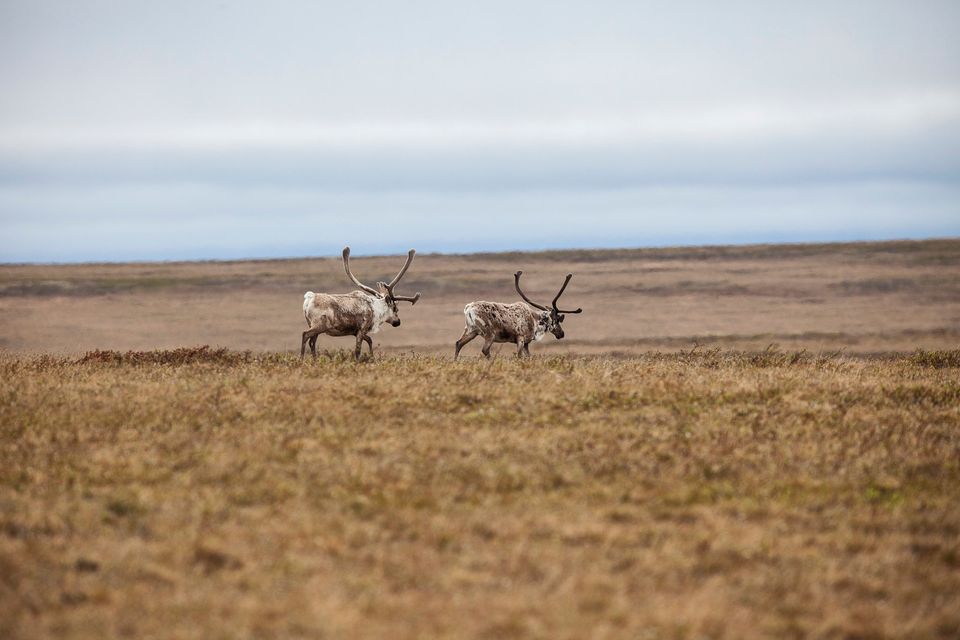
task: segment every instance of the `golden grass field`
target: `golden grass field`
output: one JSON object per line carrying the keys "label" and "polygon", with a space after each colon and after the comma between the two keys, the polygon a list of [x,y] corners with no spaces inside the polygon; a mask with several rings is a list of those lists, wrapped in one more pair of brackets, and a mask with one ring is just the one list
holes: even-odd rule
{"label": "golden grass field", "polygon": [[[334,260],[260,262],[0,267],[0,638],[23,638],[957,638],[960,631],[960,241],[417,257],[402,291],[422,290],[425,299],[401,312],[403,326],[379,333],[375,358],[354,364],[351,339],[325,339],[321,358],[298,361],[302,291],[346,291],[345,278]],[[564,324],[569,339],[533,344],[533,359],[516,361],[509,345],[488,363],[472,342],[460,363],[450,360],[464,302],[480,297],[513,301],[511,273],[519,267],[530,277],[529,292],[548,296],[567,270],[576,273],[564,301],[585,311]],[[353,270],[365,280],[381,279],[403,262],[394,257],[357,260]]]}

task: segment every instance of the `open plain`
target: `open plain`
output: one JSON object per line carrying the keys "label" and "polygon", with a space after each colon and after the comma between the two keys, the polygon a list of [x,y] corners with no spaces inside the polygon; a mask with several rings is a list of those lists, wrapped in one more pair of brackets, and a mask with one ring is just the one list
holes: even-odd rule
{"label": "open plain", "polygon": [[[402,326],[379,332],[375,358],[353,363],[350,338],[323,338],[317,360],[298,361],[302,291],[347,291],[346,278],[335,260],[0,267],[0,638],[806,638],[956,638],[960,624],[960,240],[867,244],[767,246],[418,257],[401,289],[424,293],[419,305],[401,308]],[[462,327],[462,304],[475,298],[514,301],[511,275],[523,268],[529,294],[548,299],[568,271],[575,274],[564,303],[585,308],[563,324],[569,339],[535,343],[531,360],[514,360],[509,344],[491,362],[479,359],[476,341],[453,363],[452,346]],[[395,257],[356,259],[353,271],[367,282],[391,276],[403,261]]]}
{"label": "open plain", "polygon": [[[450,353],[463,328],[463,305],[475,299],[514,302],[513,273],[522,269],[526,293],[548,303],[569,271],[575,275],[562,301],[571,308],[584,307],[583,315],[569,317],[564,326],[568,337],[560,343],[549,337],[531,348],[538,353],[641,353],[651,350],[686,350],[696,343],[748,350],[763,349],[775,342],[784,348],[861,353],[947,348],[960,343],[960,240],[810,245],[778,245],[458,255],[419,255],[397,291],[408,295],[421,290],[424,298],[415,306],[401,305],[402,327],[387,327],[373,336],[378,347],[393,352]],[[302,297],[305,290],[334,293],[352,291],[338,256],[319,259],[226,262],[0,266],[0,348],[18,352],[79,353],[94,349],[144,350],[206,344],[240,350],[298,352],[303,328]],[[390,279],[404,262],[401,256],[352,259],[354,273],[367,284]],[[352,339],[320,337],[320,349],[352,349]],[[464,349],[465,356],[479,355],[479,340]]]}

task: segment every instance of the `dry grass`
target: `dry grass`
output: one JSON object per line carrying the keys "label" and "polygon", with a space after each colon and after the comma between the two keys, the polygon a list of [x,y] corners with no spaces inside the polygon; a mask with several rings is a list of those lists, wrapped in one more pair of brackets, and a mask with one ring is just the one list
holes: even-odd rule
{"label": "dry grass", "polygon": [[960,351],[927,352],[868,359],[775,351],[740,353],[705,349],[615,358],[540,356],[529,361],[457,362],[430,357],[384,356],[356,365],[339,352],[302,364],[284,354],[262,355],[202,349],[165,352],[0,357],[0,636],[7,638],[179,637],[476,638],[959,637],[960,614]]}

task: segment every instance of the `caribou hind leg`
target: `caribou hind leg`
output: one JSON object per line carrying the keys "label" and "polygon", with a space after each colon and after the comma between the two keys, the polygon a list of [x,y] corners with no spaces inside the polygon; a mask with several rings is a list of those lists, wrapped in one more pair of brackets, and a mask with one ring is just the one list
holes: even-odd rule
{"label": "caribou hind leg", "polygon": [[303,332],[302,336],[301,351],[300,358],[303,359],[305,352],[306,346],[309,340],[312,354],[316,358],[316,348],[315,348],[317,336],[324,331],[323,327],[313,327]]}
{"label": "caribou hind leg", "polygon": [[490,354],[490,349],[494,341],[492,337],[485,337],[485,342],[482,351],[483,355],[488,359],[492,358]]}
{"label": "caribou hind leg", "polygon": [[465,327],[462,336],[456,341],[455,348],[455,354],[454,359],[456,361],[462,348],[468,343],[478,336],[478,332]]}

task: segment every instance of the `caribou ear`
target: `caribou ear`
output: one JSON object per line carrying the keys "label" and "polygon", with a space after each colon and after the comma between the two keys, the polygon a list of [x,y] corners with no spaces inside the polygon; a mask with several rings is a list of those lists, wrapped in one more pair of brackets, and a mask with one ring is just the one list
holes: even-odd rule
{"label": "caribou ear", "polygon": [[562,314],[558,316],[558,322],[560,322],[562,323],[566,317]]}

